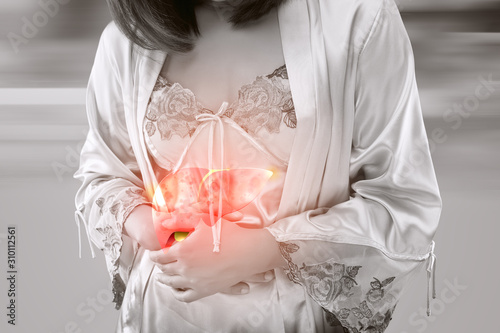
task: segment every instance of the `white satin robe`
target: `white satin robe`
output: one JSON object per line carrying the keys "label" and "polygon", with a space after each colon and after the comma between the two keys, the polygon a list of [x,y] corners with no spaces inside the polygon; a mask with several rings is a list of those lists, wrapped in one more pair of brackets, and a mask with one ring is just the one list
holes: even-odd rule
{"label": "white satin robe", "polygon": [[[290,0],[278,10],[282,44],[298,123],[277,219],[268,229],[280,244],[283,255],[290,262],[287,271],[277,267],[275,273],[284,330],[288,332],[326,331],[313,309],[319,305],[334,316],[352,332],[384,330],[405,284],[426,264],[430,275],[434,262],[433,241],[441,210],[441,201],[426,137],[415,76],[412,48],[394,0]],[[81,167],[74,176],[84,182],[76,197],[77,224],[84,223],[90,240],[103,251],[116,288],[122,283],[140,288],[148,277],[140,272],[151,271],[152,262],[141,260],[142,267],[134,264],[145,252],[129,238],[121,235],[121,225],[132,208],[120,210],[120,205],[134,194],[138,204],[150,201],[157,182],[148,158],[142,130],[148,100],[166,55],[160,51],[148,51],[132,45],[112,22],[102,34],[88,86],[87,105],[90,130],[81,154]],[[140,325],[142,290],[126,290],[120,319],[123,331],[135,332]],[[107,215],[95,200],[111,197],[119,202]],[[124,294],[117,290],[117,303]]]}

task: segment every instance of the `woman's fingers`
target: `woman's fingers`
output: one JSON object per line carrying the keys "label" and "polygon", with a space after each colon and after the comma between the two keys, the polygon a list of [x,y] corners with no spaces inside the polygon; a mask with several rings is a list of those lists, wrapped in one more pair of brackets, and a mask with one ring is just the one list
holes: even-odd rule
{"label": "woman's fingers", "polygon": [[270,270],[268,271],[256,274],[253,275],[247,278],[245,278],[244,282],[267,282],[272,280],[276,277],[275,276],[274,270]]}
{"label": "woman's fingers", "polygon": [[230,213],[223,216],[224,219],[231,222],[236,222],[240,220],[244,217],[244,214],[239,211],[235,211],[235,212]]}
{"label": "woman's fingers", "polygon": [[174,288],[171,289],[173,295],[177,300],[182,302],[189,303],[200,299],[204,297],[209,296],[192,289]]}
{"label": "woman's fingers", "polygon": [[155,274],[155,278],[158,282],[177,289],[190,289],[186,287],[188,283],[185,278],[184,278],[179,275]]}
{"label": "woman's fingers", "polygon": [[158,264],[163,265],[169,264],[177,261],[177,257],[173,248],[166,248],[158,250],[154,251],[149,251],[149,256],[150,260]]}
{"label": "woman's fingers", "polygon": [[243,282],[240,282],[226,289],[221,291],[221,293],[235,295],[240,295],[247,294],[249,291],[249,286],[247,283]]}
{"label": "woman's fingers", "polygon": [[162,271],[162,273],[169,275],[176,275],[181,274],[184,272],[176,260],[175,262],[171,262],[166,264],[156,264],[158,268]]}
{"label": "woman's fingers", "polygon": [[255,274],[247,278],[243,281],[236,284],[230,287],[225,290],[221,291],[221,293],[238,295],[247,294],[249,291],[250,286],[245,282],[266,282],[270,281],[275,278],[274,270],[270,270],[262,273]]}
{"label": "woman's fingers", "polygon": [[177,300],[188,303],[202,298],[206,296],[192,289],[187,287],[188,283],[186,279],[178,275],[156,274],[155,278],[158,282],[170,287],[173,295]]}

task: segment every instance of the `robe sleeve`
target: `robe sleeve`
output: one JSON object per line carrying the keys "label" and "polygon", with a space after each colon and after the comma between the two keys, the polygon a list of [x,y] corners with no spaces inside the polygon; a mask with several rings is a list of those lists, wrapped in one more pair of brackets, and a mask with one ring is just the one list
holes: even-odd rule
{"label": "robe sleeve", "polygon": [[121,83],[120,72],[108,49],[113,43],[112,25],[108,25],[101,36],[87,88],[86,104],[88,120],[90,129],[80,155],[80,166],[74,177],[83,182],[75,197],[76,208],[75,217],[80,234],[80,223],[84,223],[93,257],[92,243],[103,252],[112,283],[116,309],[120,308],[134,256],[139,245],[122,233],[122,227],[128,216],[136,206],[150,203],[145,194],[138,165],[132,149],[125,121],[125,100]]}
{"label": "robe sleeve", "polygon": [[426,136],[416,82],[412,48],[398,10],[393,1],[384,0],[358,56],[355,89],[355,110],[349,172],[351,193],[349,199],[332,207],[322,207],[278,220],[267,228],[279,242],[281,251],[288,264],[285,270],[290,280],[303,286],[307,292],[325,311],[329,321],[339,323],[351,332],[366,331],[380,332],[385,330],[404,287],[427,262],[429,272],[434,264],[433,241],[441,210],[441,200]]}

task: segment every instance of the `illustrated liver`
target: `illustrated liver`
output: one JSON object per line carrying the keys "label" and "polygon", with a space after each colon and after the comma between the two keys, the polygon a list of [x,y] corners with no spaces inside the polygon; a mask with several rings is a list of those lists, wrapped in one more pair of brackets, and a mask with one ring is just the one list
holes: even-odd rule
{"label": "illustrated liver", "polygon": [[[157,187],[154,197],[155,212],[170,213],[168,223],[155,223],[155,229],[162,248],[172,246],[175,242],[185,239],[201,220],[209,226],[213,226],[217,222],[220,201],[222,205],[221,217],[240,210],[250,203],[258,196],[273,173],[264,169],[238,169],[210,170],[202,168],[185,168],[166,176]],[[169,229],[173,223],[176,229]],[[211,209],[214,218],[210,217]]]}

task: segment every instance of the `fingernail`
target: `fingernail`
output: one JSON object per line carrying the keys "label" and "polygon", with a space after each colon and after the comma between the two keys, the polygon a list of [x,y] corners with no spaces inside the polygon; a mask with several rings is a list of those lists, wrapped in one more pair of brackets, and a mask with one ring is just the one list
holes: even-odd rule
{"label": "fingernail", "polygon": [[245,294],[249,292],[249,288],[245,286],[246,287],[242,287],[240,291],[241,294]]}
{"label": "fingernail", "polygon": [[272,271],[267,271],[264,276],[264,277],[266,281],[270,281],[273,277],[274,275]]}

